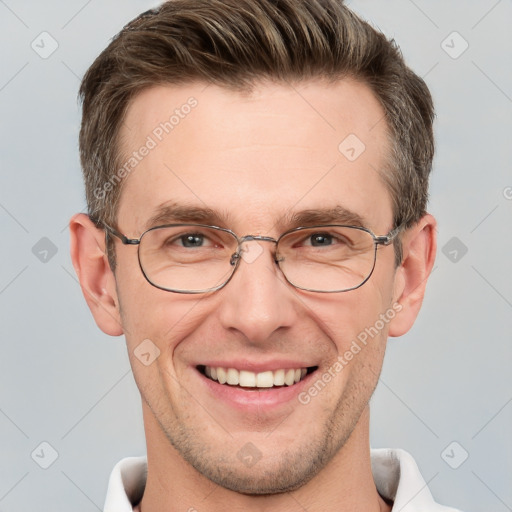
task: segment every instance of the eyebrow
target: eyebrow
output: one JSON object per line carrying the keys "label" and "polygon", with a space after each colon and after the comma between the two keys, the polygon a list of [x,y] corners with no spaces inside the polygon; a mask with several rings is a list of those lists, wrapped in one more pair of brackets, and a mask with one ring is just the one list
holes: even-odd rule
{"label": "eyebrow", "polygon": [[[174,202],[161,204],[146,223],[145,229],[161,225],[176,223],[196,223],[228,227],[233,224],[232,215],[226,211],[217,211],[207,207],[182,204]],[[340,205],[330,208],[307,209],[288,212],[277,219],[275,225],[284,230],[295,227],[334,224],[341,224],[362,227],[366,227],[366,221],[362,216]]]}
{"label": "eyebrow", "polygon": [[333,224],[341,224],[362,227],[366,227],[366,221],[362,216],[340,205],[331,208],[307,209],[296,212],[291,212],[281,217],[278,223],[282,225],[291,225],[294,227]]}
{"label": "eyebrow", "polygon": [[155,212],[146,223],[145,229],[161,225],[173,223],[196,223],[221,226],[222,227],[229,221],[230,215],[226,212],[218,212],[210,208],[183,204],[172,202],[168,202],[158,206]]}

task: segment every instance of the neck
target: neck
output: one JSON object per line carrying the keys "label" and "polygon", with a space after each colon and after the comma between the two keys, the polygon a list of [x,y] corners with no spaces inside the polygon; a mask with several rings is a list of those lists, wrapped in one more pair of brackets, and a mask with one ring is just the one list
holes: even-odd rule
{"label": "neck", "polygon": [[225,512],[227,504],[232,512],[268,512],[278,510],[282,512],[294,512],[298,510],[307,510],[311,512],[388,512],[392,509],[379,495],[376,489],[371,470],[369,442],[369,409],[365,409],[349,439],[331,461],[314,477],[299,489],[286,493],[270,495],[244,495],[219,486],[202,475],[186,461],[182,457],[169,442],[146,404],[143,404],[144,419],[147,443],[148,471],[146,486],[141,506],[141,512],[174,512],[186,510],[192,512]]}

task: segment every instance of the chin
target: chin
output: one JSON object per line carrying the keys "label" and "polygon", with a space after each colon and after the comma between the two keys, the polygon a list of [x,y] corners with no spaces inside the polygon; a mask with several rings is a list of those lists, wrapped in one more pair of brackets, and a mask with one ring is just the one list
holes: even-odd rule
{"label": "chin", "polygon": [[202,461],[201,466],[194,468],[211,481],[224,488],[240,494],[251,495],[273,495],[293,491],[303,486],[309,481],[325,466],[326,462],[303,457],[299,454],[293,456],[286,454],[281,457],[279,461],[274,461],[270,464],[265,464],[262,459],[252,467],[240,469],[240,464],[227,463],[222,465],[213,466]]}
{"label": "chin", "polygon": [[284,446],[279,452],[274,448],[263,448],[258,454],[258,460],[245,464],[240,455],[240,444],[226,442],[221,450],[208,443],[201,443],[196,436],[184,435],[174,435],[172,439],[168,438],[184,459],[199,473],[212,482],[224,488],[240,494],[251,495],[273,495],[293,491],[305,485],[319,473],[333,458],[347,439],[334,438],[327,433],[316,435],[313,442],[310,435],[299,444],[296,439],[291,446]]}

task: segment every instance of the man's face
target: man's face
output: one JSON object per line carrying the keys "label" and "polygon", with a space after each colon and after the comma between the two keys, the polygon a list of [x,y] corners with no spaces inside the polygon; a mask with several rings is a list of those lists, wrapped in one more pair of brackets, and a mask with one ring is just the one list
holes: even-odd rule
{"label": "man's face", "polygon": [[[160,450],[175,450],[201,473],[220,485],[240,492],[269,493],[295,488],[309,480],[334,457],[351,435],[375,387],[382,363],[387,335],[387,322],[376,322],[393,307],[395,278],[393,246],[380,247],[373,276],[362,287],[345,293],[314,293],[295,289],[285,280],[273,258],[274,244],[260,241],[254,258],[243,259],[229,284],[216,292],[197,295],[170,293],[150,286],[139,269],[136,247],[116,244],[117,263],[116,278],[122,321],[136,381],[143,398],[148,444],[160,443]],[[336,84],[310,83],[293,86],[260,84],[250,96],[203,84],[153,88],[140,94],[131,105],[122,129],[122,150],[127,158],[151,137],[158,143],[130,174],[123,186],[116,227],[129,237],[136,237],[156,223],[147,224],[168,205],[214,210],[219,218],[175,217],[165,210],[155,223],[190,222],[221,225],[241,236],[249,234],[275,237],[295,226],[282,220],[304,210],[320,211],[340,207],[362,218],[365,226],[380,236],[393,228],[391,197],[380,176],[386,162],[388,145],[383,110],[370,90],[359,82],[344,80]],[[256,389],[218,383],[205,375],[205,366],[256,372],[307,369],[309,373],[295,385]],[[198,102],[167,134],[156,128],[192,97]],[[133,351],[146,339],[159,348],[159,356],[149,365],[142,364]],[[348,361],[345,355],[362,332],[373,327],[372,335]],[[325,223],[343,223],[344,219],[325,219]],[[316,393],[308,391],[324,378]]]}

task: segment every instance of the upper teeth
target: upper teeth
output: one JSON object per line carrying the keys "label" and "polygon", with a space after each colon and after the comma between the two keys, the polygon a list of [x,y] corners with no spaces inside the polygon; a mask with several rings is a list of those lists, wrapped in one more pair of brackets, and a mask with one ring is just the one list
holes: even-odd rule
{"label": "upper teeth", "polygon": [[292,369],[281,369],[273,371],[266,371],[258,373],[243,370],[239,370],[232,368],[215,367],[205,366],[205,374],[211,379],[217,381],[221,384],[226,384],[234,386],[268,388],[275,386],[281,386],[285,385],[290,386],[300,381],[305,376],[307,372],[306,368]]}

